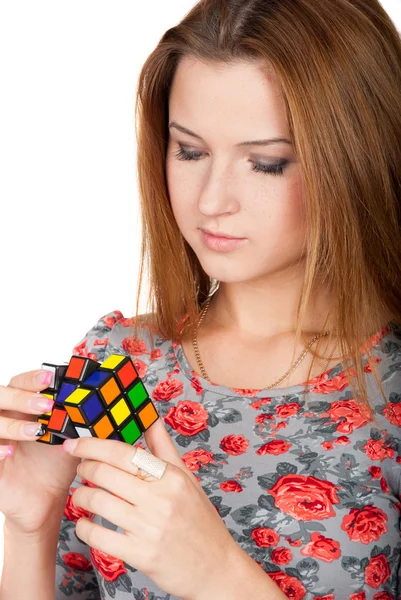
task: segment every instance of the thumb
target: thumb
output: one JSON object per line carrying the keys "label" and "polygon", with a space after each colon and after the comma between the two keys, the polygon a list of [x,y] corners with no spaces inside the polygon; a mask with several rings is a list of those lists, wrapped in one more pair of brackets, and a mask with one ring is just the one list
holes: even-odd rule
{"label": "thumb", "polygon": [[197,486],[200,486],[198,481],[190,469],[186,465],[182,459],[177,449],[160,416],[152,425],[151,427],[144,432],[144,438],[149,449],[154,456],[172,464],[186,473]]}

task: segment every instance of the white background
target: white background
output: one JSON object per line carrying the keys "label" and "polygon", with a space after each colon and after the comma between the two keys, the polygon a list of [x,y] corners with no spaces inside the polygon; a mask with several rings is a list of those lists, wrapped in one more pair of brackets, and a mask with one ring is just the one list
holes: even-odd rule
{"label": "white background", "polygon": [[[135,297],[140,253],[137,182],[135,168],[134,98],[140,68],[165,31],[176,24],[194,4],[194,0],[155,0],[151,2],[88,0],[24,0],[3,0],[0,4],[0,204],[1,208],[0,257],[0,313],[2,337],[0,341],[0,384],[7,385],[13,375],[41,367],[42,362],[68,362],[73,347],[99,318],[108,312],[118,309],[128,318],[135,313]],[[401,32],[401,0],[382,0],[382,4]],[[0,573],[3,560],[2,542],[0,548]],[[0,517],[0,542],[2,538],[2,521]]]}

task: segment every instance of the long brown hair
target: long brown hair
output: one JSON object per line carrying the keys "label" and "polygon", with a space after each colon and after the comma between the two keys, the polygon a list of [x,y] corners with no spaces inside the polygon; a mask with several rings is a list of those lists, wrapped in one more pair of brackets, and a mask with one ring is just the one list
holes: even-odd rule
{"label": "long brown hair", "polygon": [[[371,349],[375,342],[364,346],[365,342],[386,325],[383,315],[389,312],[397,324],[401,321],[401,39],[393,22],[377,0],[201,0],[185,16],[180,23],[166,31],[144,64],[139,77],[135,109],[137,144],[137,163],[142,229],[141,251],[134,335],[139,325],[146,326],[163,337],[179,343],[185,335],[192,335],[203,304],[216,284],[202,268],[195,254],[180,232],[172,212],[166,180],[165,163],[168,138],[168,101],[174,75],[181,58],[188,55],[206,63],[261,60],[277,74],[284,98],[293,147],[299,161],[304,182],[307,229],[305,279],[299,304],[295,346],[303,337],[302,325],[313,291],[323,283],[331,292],[333,300],[332,319],[341,349],[340,357],[354,394],[369,407],[361,350],[365,351],[382,394],[386,398]],[[146,315],[138,315],[145,262],[147,270],[149,292]],[[318,348],[311,355],[321,358]]]}

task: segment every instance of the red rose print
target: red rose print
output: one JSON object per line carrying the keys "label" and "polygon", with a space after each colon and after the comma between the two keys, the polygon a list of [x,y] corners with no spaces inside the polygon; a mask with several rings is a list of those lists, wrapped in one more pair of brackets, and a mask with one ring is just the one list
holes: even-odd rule
{"label": "red rose print", "polygon": [[394,403],[390,402],[390,404],[389,402],[384,410],[384,413],[389,422],[399,427],[401,426],[401,403]]}
{"label": "red rose print", "polygon": [[158,383],[152,393],[152,399],[159,401],[164,401],[169,402],[174,398],[182,394],[183,390],[183,383],[175,379],[170,379],[168,380],[164,380]]}
{"label": "red rose print", "polygon": [[72,495],[67,496],[66,504],[64,510],[64,514],[69,521],[77,522],[79,518],[90,518],[93,514],[88,511],[79,507],[75,506],[72,500]]}
{"label": "red rose print", "polygon": [[328,595],[320,596],[315,596],[314,600],[335,600],[334,594],[326,594]]}
{"label": "red rose print", "polygon": [[338,445],[345,445],[351,443],[351,440],[346,436],[340,436],[336,438],[335,437],[334,442]]}
{"label": "red rose print", "polygon": [[278,547],[273,550],[271,554],[271,559],[273,563],[278,565],[281,564],[288,564],[292,559],[293,558],[291,550],[287,548],[283,547]]}
{"label": "red rose print", "polygon": [[[329,380],[328,377],[328,371],[324,374],[320,375],[306,383],[310,386],[314,386],[309,390],[313,393],[326,394],[330,394],[335,391],[341,391],[350,384],[345,373],[349,372],[340,372],[337,376],[333,377]],[[355,373],[355,370],[352,371]]]}
{"label": "red rose print", "polygon": [[150,356],[150,360],[152,360],[152,361],[160,359],[162,357],[162,353],[160,349],[156,349],[152,351],[151,350]]}
{"label": "red rose print", "polygon": [[374,593],[373,600],[394,600],[394,599],[393,595],[386,591],[382,592],[379,592],[375,594]]}
{"label": "red rose print", "polygon": [[366,595],[364,591],[363,591],[349,595],[349,599],[352,600],[366,600]]}
{"label": "red rose print", "polygon": [[251,403],[250,405],[253,409],[258,410],[264,405],[267,404],[271,403],[271,398],[262,398],[258,400]]}
{"label": "red rose print", "polygon": [[198,378],[197,377],[193,377],[191,380],[191,384],[192,388],[196,391],[197,395],[201,395],[203,391],[203,388]]}
{"label": "red rose print", "polygon": [[336,515],[331,504],[338,504],[339,500],[336,493],[336,486],[332,483],[328,481],[318,479],[313,476],[296,475],[291,474],[280,477],[268,492],[275,498],[275,506],[287,514],[298,520],[322,520]]}
{"label": "red rose print", "polygon": [[380,363],[382,359],[381,359],[377,357],[375,357],[367,359],[367,363],[364,367],[364,371],[368,373],[372,373],[373,371],[373,370],[371,365]]}
{"label": "red rose print", "polygon": [[[79,344],[74,347],[72,351],[72,354],[93,359],[93,360],[97,360],[97,354],[92,352],[89,352],[86,345],[88,340],[86,339]],[[108,342],[108,338],[104,338],[104,339],[107,345]]]}
{"label": "red rose print", "polygon": [[124,316],[122,312],[120,311],[122,310],[113,310],[113,312],[117,317],[118,322],[119,320],[124,318]]}
{"label": "red rose print", "polygon": [[93,345],[95,347],[106,347],[108,344],[108,338],[101,338],[103,339],[98,339],[94,340]]}
{"label": "red rose print", "polygon": [[302,545],[302,540],[298,538],[299,539],[293,540],[289,537],[286,537],[285,540],[292,546],[298,547]]}
{"label": "red rose print", "polygon": [[121,575],[127,572],[123,562],[119,559],[114,557],[102,551],[90,547],[89,549],[91,558],[94,565],[99,571],[104,578],[108,581],[114,581]]}
{"label": "red rose print", "polygon": [[370,466],[368,469],[372,477],[373,478],[378,479],[382,476],[382,472],[380,467],[376,466]]}
{"label": "red rose print", "polygon": [[147,364],[142,361],[143,360],[137,359],[132,359],[134,365],[139,377],[142,378],[146,375],[148,368]]}
{"label": "red rose print", "polygon": [[387,324],[385,327],[384,327],[380,330],[372,335],[367,344],[364,344],[361,349],[361,352],[364,353],[369,346],[367,345],[369,344],[373,346],[377,344],[378,341],[385,335],[390,331],[390,330]]}
{"label": "red rose print", "polygon": [[300,581],[296,578],[288,575],[281,571],[276,572],[267,572],[271,579],[277,584],[280,589],[286,596],[292,600],[302,600],[306,593],[306,590]]}
{"label": "red rose print", "polygon": [[386,479],[383,477],[381,477],[380,482],[380,484],[381,488],[384,492],[389,494],[390,492]]}
{"label": "red rose print", "polygon": [[335,422],[340,419],[344,419],[339,422],[336,429],[343,433],[351,433],[356,429],[365,425],[372,420],[369,414],[369,412],[365,405],[360,404],[353,400],[344,400],[331,403],[329,414],[332,421]]}
{"label": "red rose print", "polygon": [[239,455],[244,453],[248,450],[249,446],[249,441],[241,434],[239,435],[230,435],[226,436],[221,440],[220,445],[224,452],[228,454],[235,455]]}
{"label": "red rose print", "polygon": [[185,401],[179,401],[175,407],[170,407],[164,421],[180,434],[185,435],[192,436],[197,434],[201,431],[207,429],[208,414],[204,407],[200,404],[192,401],[187,400]]}
{"label": "red rose print", "polygon": [[334,560],[339,558],[341,554],[339,542],[320,534],[316,532],[311,534],[311,540],[300,552],[304,555],[313,557],[327,562],[331,562]]}
{"label": "red rose print", "polygon": [[383,553],[370,559],[369,563],[366,567],[365,572],[365,581],[369,586],[377,589],[378,587],[387,581],[391,574],[389,565],[386,557]]}
{"label": "red rose print", "polygon": [[[97,486],[88,480],[87,479],[83,479],[81,480],[83,485],[94,488],[97,487]],[[72,489],[73,491],[77,488],[69,488]]]}
{"label": "red rose print", "polygon": [[342,521],[341,527],[352,541],[368,544],[373,541],[377,541],[388,529],[386,524],[387,520],[387,515],[380,509],[372,505],[368,505],[360,509],[356,508],[352,508],[349,514],[344,517]]}
{"label": "red rose print", "polygon": [[222,482],[220,484],[220,488],[225,492],[236,492],[238,493],[244,490],[242,487],[237,481],[233,480],[228,480],[230,481]]}
{"label": "red rose print", "polygon": [[254,389],[256,390],[250,389],[245,389],[237,388],[233,388],[234,395],[235,394],[237,394],[242,396],[255,397],[256,394],[262,390]]}
{"label": "red rose print", "polygon": [[271,430],[276,432],[279,431],[279,430],[287,427],[287,424],[283,421],[278,422],[280,423],[275,424],[273,423],[271,427]]}
{"label": "red rose print", "polygon": [[266,421],[275,419],[274,418],[274,416],[270,414],[266,413],[263,413],[256,416],[255,421],[256,424],[262,424],[262,426],[265,422]]}
{"label": "red rose print", "polygon": [[294,415],[299,411],[300,407],[300,405],[296,403],[292,402],[293,403],[289,403],[282,405],[276,407],[276,415],[280,418],[288,418]]}
{"label": "red rose print", "polygon": [[213,453],[209,451],[200,448],[188,452],[183,455],[182,458],[188,468],[192,471],[197,471],[202,465],[206,465],[210,463],[217,464],[213,457]]}
{"label": "red rose print", "polygon": [[329,450],[333,449],[333,442],[331,441],[324,441],[326,442],[322,442],[321,445],[325,450]]}
{"label": "red rose print", "polygon": [[93,570],[93,566],[89,560],[82,554],[74,552],[69,552],[61,556],[69,569],[77,571],[83,571],[87,572]]}
{"label": "red rose print", "polygon": [[122,317],[118,319],[118,322],[121,326],[126,327],[130,327],[135,324],[136,319],[132,317],[130,318],[126,318],[122,316]]}
{"label": "red rose print", "polygon": [[124,351],[133,356],[137,356],[146,354],[150,354],[150,352],[147,348],[146,344],[138,338],[131,337],[127,337],[122,340],[121,345]]}
{"label": "red rose print", "polygon": [[287,452],[292,445],[291,443],[288,443],[282,440],[275,439],[275,440],[270,441],[265,444],[259,448],[256,452],[256,454],[261,455],[270,454],[277,455],[282,454]]}
{"label": "red rose print", "polygon": [[241,468],[235,476],[236,479],[247,479],[253,477],[253,473],[248,469],[250,468]]}
{"label": "red rose print", "polygon": [[279,541],[280,537],[274,530],[268,528],[262,527],[253,530],[251,534],[257,546],[261,547],[265,547],[276,546]]}
{"label": "red rose print", "polygon": [[363,449],[367,455],[371,460],[377,460],[381,461],[385,458],[392,458],[395,453],[393,449],[381,439],[377,440],[369,439],[366,443]]}
{"label": "red rose print", "polygon": [[115,324],[117,322],[117,318],[115,317],[102,317],[102,319],[104,323],[107,327],[112,328]]}

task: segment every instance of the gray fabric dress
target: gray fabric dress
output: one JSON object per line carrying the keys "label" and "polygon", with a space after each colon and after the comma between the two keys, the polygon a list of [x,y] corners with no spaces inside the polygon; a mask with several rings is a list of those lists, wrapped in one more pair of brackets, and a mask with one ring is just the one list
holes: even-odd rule
{"label": "gray fabric dress", "polygon": [[[401,411],[401,326],[393,322],[373,336],[376,358],[388,402],[384,403],[370,368],[365,359],[370,402],[375,411],[376,423],[356,404],[340,363],[310,382],[307,399],[302,385],[262,391],[233,389],[208,382],[193,372],[179,344],[156,337],[155,350],[151,351],[149,330],[142,328],[139,339],[132,339],[133,324],[116,309],[99,319],[71,352],[102,361],[114,352],[132,356],[148,392],[186,465],[194,472],[234,539],[278,585],[287,597],[297,600],[401,600],[400,539]],[[89,547],[75,535],[76,520],[83,514],[72,504],[69,496],[60,530],[56,570],[56,600],[68,597],[83,599],[114,598],[121,600],[178,600],[161,589],[147,576],[119,559]],[[94,521],[121,532],[115,525],[97,516]],[[71,491],[83,483],[78,475],[71,486]],[[147,448],[143,437],[135,444]]]}

